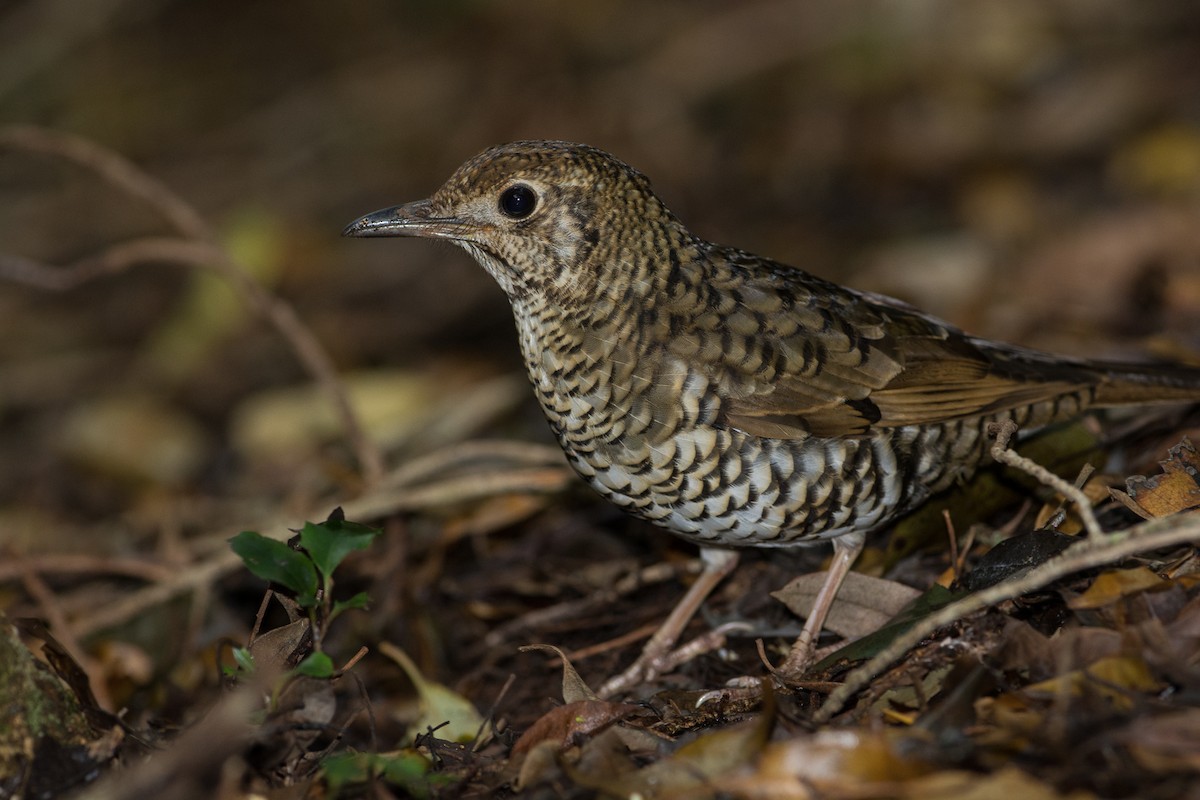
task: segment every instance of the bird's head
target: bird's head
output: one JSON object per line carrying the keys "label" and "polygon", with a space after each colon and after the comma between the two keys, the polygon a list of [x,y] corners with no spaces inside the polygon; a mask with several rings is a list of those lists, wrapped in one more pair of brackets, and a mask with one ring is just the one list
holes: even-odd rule
{"label": "bird's head", "polygon": [[348,236],[411,236],[449,240],[469,251],[514,301],[531,297],[569,307],[589,304],[615,280],[645,281],[645,271],[653,268],[645,255],[666,245],[666,226],[678,224],[652,191],[646,177],[609,154],[589,146],[553,141],[522,141],[490,148],[462,165],[431,198],[374,212],[351,223],[343,233]]}

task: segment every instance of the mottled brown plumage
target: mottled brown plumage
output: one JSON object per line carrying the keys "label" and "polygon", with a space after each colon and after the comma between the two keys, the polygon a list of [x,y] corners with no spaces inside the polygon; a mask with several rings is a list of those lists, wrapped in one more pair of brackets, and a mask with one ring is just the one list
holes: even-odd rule
{"label": "mottled brown plumage", "polygon": [[601,150],[562,142],[528,141],[491,148],[466,163],[430,199],[369,214],[346,228],[347,235],[441,237],[466,249],[498,282],[511,301],[527,368],[539,401],[571,464],[584,479],[615,504],[701,545],[708,570],[696,586],[631,671],[607,688],[614,692],[658,671],[692,610],[737,560],[726,548],[787,546],[831,539],[838,554],[822,595],[784,670],[794,672],[804,665],[829,603],[867,534],[974,470],[985,459],[987,424],[1010,419],[1026,431],[1104,405],[1200,399],[1200,371],[1085,362],[978,339],[894,299],[844,288],[787,265],[695,237],[655,196],[645,176]]}

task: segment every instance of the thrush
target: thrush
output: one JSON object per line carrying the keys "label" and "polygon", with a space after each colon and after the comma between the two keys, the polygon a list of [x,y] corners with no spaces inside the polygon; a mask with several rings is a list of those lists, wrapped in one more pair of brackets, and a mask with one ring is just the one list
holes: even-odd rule
{"label": "thrush", "polygon": [[501,285],[511,305],[527,370],[542,409],[574,470],[616,506],[700,545],[703,571],[631,667],[604,687],[605,695],[626,690],[672,665],[671,650],[696,608],[736,563],[738,547],[792,547],[831,541],[835,555],[812,612],[780,671],[785,677],[803,672],[834,596],[868,535],[974,471],[987,457],[989,424],[1011,420],[1025,432],[1104,406],[1200,400],[1200,370],[1085,361],[977,338],[895,299],[837,285],[800,269],[695,236],[656,196],[647,177],[599,148],[556,141],[524,141],[493,147],[466,162],[430,198],[368,214],[344,229],[349,236],[406,236],[448,240],[466,250]]}

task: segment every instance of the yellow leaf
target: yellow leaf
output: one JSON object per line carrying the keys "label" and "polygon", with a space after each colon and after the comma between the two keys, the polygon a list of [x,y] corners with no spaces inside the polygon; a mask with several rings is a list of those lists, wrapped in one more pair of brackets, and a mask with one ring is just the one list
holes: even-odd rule
{"label": "yellow leaf", "polygon": [[1128,569],[1111,571],[1101,574],[1083,594],[1069,601],[1068,606],[1074,610],[1099,608],[1116,602],[1125,597],[1163,586],[1164,582],[1157,574],[1143,566]]}
{"label": "yellow leaf", "polygon": [[1043,695],[1052,696],[1064,694],[1074,697],[1082,696],[1085,691],[1107,698],[1114,708],[1125,710],[1132,706],[1131,693],[1157,692],[1162,684],[1154,678],[1144,661],[1134,656],[1110,656],[1098,660],[1084,669],[1072,671],[1025,688],[1024,692],[1030,695]]}
{"label": "yellow leaf", "polygon": [[420,716],[411,726],[407,735],[411,736],[425,732],[430,728],[437,728],[436,738],[457,742],[471,742],[482,727],[483,718],[469,701],[442,684],[426,679],[405,652],[388,642],[381,642],[380,651],[398,664],[405,672],[413,684],[419,696]]}

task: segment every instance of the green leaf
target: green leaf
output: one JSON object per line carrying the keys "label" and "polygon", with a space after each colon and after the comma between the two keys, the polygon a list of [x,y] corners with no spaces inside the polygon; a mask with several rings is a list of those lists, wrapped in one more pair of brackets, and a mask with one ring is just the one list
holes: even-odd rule
{"label": "green leaf", "polygon": [[335,601],[330,617],[331,619],[346,610],[366,608],[370,601],[369,597],[366,592],[361,592],[343,601]]}
{"label": "green leaf", "polygon": [[897,637],[912,627],[915,623],[968,594],[962,591],[952,591],[938,584],[933,584],[928,590],[914,600],[887,624],[876,631],[853,641],[829,655],[813,666],[814,671],[828,669],[840,661],[857,662],[866,660],[876,655]]}
{"label": "green leaf", "polygon": [[429,760],[415,750],[408,749],[389,753],[340,753],[329,756],[321,762],[322,770],[331,797],[335,797],[347,784],[362,784],[374,776],[380,776],[393,785],[403,787],[409,795],[422,798],[431,796],[431,785],[448,783],[439,776],[425,776],[431,766]]}
{"label": "green leaf", "polygon": [[234,647],[232,653],[236,666],[236,668],[247,674],[251,674],[255,672],[256,666],[253,656],[247,648],[239,647]]}
{"label": "green leaf", "polygon": [[313,678],[328,678],[334,675],[335,669],[332,661],[328,655],[322,652],[313,652],[304,658],[291,672]]}
{"label": "green leaf", "polygon": [[379,644],[380,652],[393,660],[404,670],[419,695],[419,717],[409,728],[406,736],[411,737],[425,732],[428,727],[438,729],[438,738],[461,743],[472,741],[483,727],[483,718],[468,699],[441,684],[424,677],[416,665],[407,654],[385,640]]}
{"label": "green leaf", "polygon": [[331,514],[331,518],[320,524],[306,523],[300,534],[300,542],[327,581],[337,567],[350,552],[367,548],[380,531],[361,524],[346,521]]}
{"label": "green leaf", "polygon": [[295,593],[297,603],[303,607],[310,607],[316,604],[316,593],[318,586],[318,577],[312,561],[308,556],[292,549],[286,544],[251,531],[245,531],[230,539],[231,548],[241,558],[248,569],[257,576],[287,588]]}

